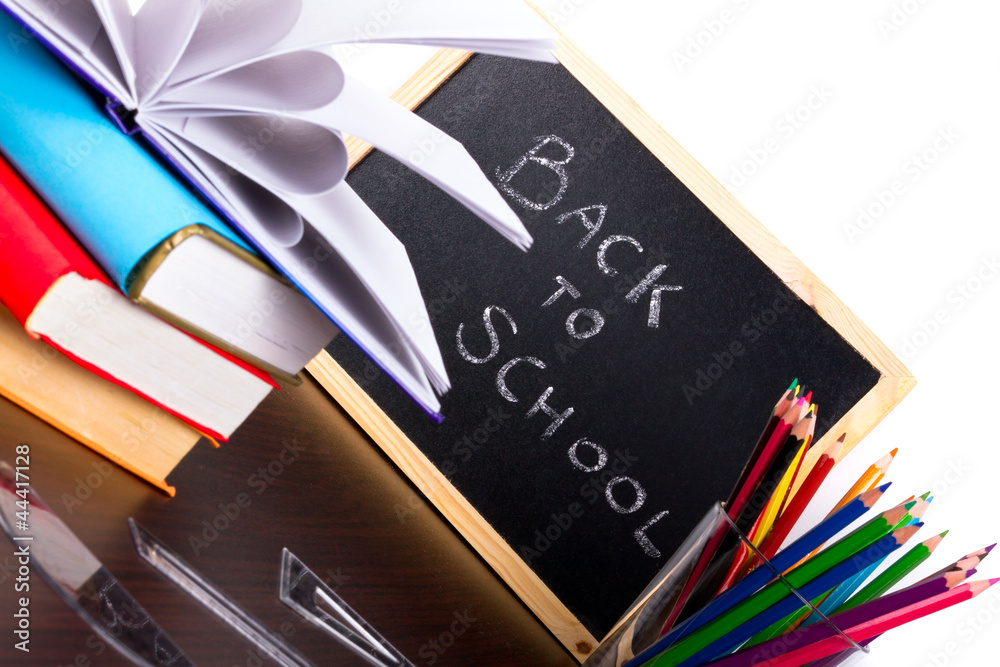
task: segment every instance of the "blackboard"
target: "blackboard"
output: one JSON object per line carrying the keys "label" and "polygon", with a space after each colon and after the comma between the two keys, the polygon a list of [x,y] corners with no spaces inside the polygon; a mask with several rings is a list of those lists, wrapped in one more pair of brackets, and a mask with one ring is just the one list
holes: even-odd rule
{"label": "blackboard", "polygon": [[[524,254],[447,196],[393,159],[373,152],[354,167],[347,181],[408,248],[454,388],[442,398],[444,423],[435,423],[343,336],[327,349],[335,364],[319,359],[310,368],[577,656],[583,658],[614,624],[712,504],[728,495],[776,399],[794,377],[810,388],[819,404],[817,438],[849,431],[853,445],[901,395],[905,370],[817,281],[804,287],[822,295],[823,306],[802,299],[773,267],[815,279],[744,212],[713,182],[689,190],[695,168],[650,149],[621,119],[635,127],[635,118],[607,107],[590,90],[616,90],[598,77],[587,86],[565,66],[479,55],[471,57],[421,104],[417,113],[463,143],[512,204],[536,240]],[[563,49],[562,62],[585,63]],[[331,368],[346,375],[331,382]]]}

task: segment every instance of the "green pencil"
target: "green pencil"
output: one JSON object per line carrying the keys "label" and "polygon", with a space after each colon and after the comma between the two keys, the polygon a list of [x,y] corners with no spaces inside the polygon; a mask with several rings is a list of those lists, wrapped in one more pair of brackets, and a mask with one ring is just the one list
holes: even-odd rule
{"label": "green pencil", "polygon": [[[810,608],[803,606],[752,638],[746,645],[750,646],[755,645],[779,636],[792,629],[812,613]],[[918,565],[926,559],[948,531],[943,534],[930,539],[913,549],[899,561],[886,571],[894,570],[898,564],[909,558],[911,554],[918,551],[923,545],[933,544],[932,549],[912,566],[888,584],[886,588],[874,595],[872,599],[891,587]],[[902,527],[911,520],[911,515],[922,515],[929,501],[923,496],[917,500],[906,503],[910,513],[892,529],[897,529]],[[810,601],[814,607],[819,607],[832,590]],[[885,575],[881,575],[870,584],[854,595],[859,595],[881,579]],[[846,603],[837,609],[835,613],[849,609]],[[862,600],[859,604],[869,600]]]}
{"label": "green pencil", "polygon": [[836,613],[843,612],[879,597],[900,581],[922,563],[927,560],[948,533],[947,531],[933,537],[914,547],[896,562],[863,588],[856,593],[846,602],[838,608]]}
{"label": "green pencil", "polygon": [[[805,562],[800,564],[786,574],[784,578],[792,587],[799,588],[867,548],[893,531],[897,524],[910,521],[911,517],[908,510],[920,501],[909,501],[887,511],[871,520],[858,529]],[[660,655],[658,660],[669,654],[678,655],[681,660],[696,653],[750,620],[791,594],[790,590],[783,581],[777,580],[710,622],[696,630]]]}

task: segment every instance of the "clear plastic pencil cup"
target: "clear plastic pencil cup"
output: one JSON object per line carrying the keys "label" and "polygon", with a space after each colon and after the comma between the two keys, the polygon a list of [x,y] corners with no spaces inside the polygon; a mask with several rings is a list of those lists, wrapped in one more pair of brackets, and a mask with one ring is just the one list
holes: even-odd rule
{"label": "clear plastic pencil cup", "polygon": [[[748,563],[759,563],[753,569],[765,568],[768,576],[756,575],[789,612],[781,621],[769,627],[769,632],[758,633],[732,650],[703,664],[712,664],[729,654],[750,651],[748,664],[766,664],[777,659],[793,657],[806,640],[800,632],[777,632],[786,624],[791,628],[808,624],[822,626],[827,643],[834,651],[830,656],[812,664],[828,667],[853,663],[868,651],[845,634],[825,615],[799,590],[788,582],[785,572],[781,572],[757,550],[750,540],[734,523],[720,504],[716,504],[706,514],[592,654],[584,663],[584,667],[621,667],[659,640],[665,621],[677,617],[671,628],[681,632],[684,625],[698,626],[706,623],[699,615],[714,612],[698,600],[708,601],[724,579],[723,575],[732,567],[734,557],[742,550]],[[777,633],[777,637],[764,640],[767,635]]]}

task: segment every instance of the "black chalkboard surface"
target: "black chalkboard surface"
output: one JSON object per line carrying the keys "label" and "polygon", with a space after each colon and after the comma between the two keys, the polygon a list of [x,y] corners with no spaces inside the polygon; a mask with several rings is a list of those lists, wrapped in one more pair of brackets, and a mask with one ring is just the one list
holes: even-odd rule
{"label": "black chalkboard surface", "polygon": [[[436,470],[500,536],[506,545],[595,639],[603,637],[713,503],[728,496],[776,400],[795,377],[812,389],[819,405],[817,437],[851,422],[850,414],[887,374],[800,297],[564,66],[474,55],[421,105],[417,113],[463,143],[519,213],[536,241],[528,253],[519,251],[455,201],[393,159],[374,152],[353,169],[347,181],[404,243],[414,266],[454,388],[442,398],[444,423],[435,423],[343,336],[333,341],[327,352]],[[591,649],[561,637],[579,657]],[[471,540],[489,561],[493,547]],[[855,421],[864,432],[879,416]]]}

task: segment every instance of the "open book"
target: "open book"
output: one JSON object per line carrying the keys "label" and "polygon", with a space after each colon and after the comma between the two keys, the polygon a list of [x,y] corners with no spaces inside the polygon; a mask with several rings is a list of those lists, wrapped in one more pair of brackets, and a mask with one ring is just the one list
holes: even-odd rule
{"label": "open book", "polygon": [[[109,98],[108,107],[125,133],[139,131],[243,233],[259,250],[432,415],[441,410],[436,395],[448,390],[449,381],[417,282],[404,248],[345,182],[348,156],[342,135],[355,135],[404,163],[450,194],[509,240],[526,250],[532,242],[527,230],[461,144],[346,74],[328,47],[357,40],[359,33],[371,41],[441,46],[551,61],[552,34],[538,16],[517,0],[353,0],[333,3],[328,0],[95,0],[0,0],[6,9]],[[430,138],[433,151],[413,151]],[[362,31],[373,20],[380,29]]]}

